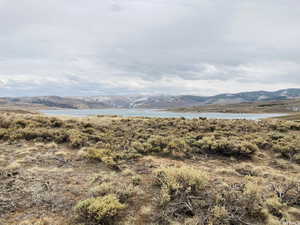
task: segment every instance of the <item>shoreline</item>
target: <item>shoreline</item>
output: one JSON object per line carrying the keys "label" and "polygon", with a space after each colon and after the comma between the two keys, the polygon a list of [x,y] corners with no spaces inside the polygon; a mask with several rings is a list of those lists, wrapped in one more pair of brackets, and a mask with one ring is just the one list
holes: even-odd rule
{"label": "shoreline", "polygon": [[183,117],[187,119],[199,118],[216,119],[250,119],[248,120],[265,119],[283,116],[287,116],[287,113],[238,113],[210,112],[206,113],[180,112],[172,112],[167,110],[157,109],[120,109],[111,108],[109,109],[88,109],[82,110],[74,109],[76,110],[71,109],[59,110],[45,110],[39,111],[46,115],[56,116],[60,116],[65,115],[63,116],[86,117],[95,115],[106,116],[117,116],[127,118],[138,117],[161,118],[179,118]]}

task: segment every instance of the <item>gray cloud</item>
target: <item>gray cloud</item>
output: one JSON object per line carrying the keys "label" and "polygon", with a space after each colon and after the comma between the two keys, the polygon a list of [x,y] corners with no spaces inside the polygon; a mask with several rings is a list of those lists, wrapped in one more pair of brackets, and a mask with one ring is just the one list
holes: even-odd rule
{"label": "gray cloud", "polygon": [[250,1],[222,0],[180,0],[105,0],[101,1],[91,0],[86,1],[56,0],[28,0],[24,1],[10,0],[0,0],[0,96],[29,95],[91,95],[148,93],[155,94],[192,94],[207,95],[225,92],[233,92],[264,89],[269,90],[292,87],[300,87],[300,2],[296,0],[285,1],[257,0]]}

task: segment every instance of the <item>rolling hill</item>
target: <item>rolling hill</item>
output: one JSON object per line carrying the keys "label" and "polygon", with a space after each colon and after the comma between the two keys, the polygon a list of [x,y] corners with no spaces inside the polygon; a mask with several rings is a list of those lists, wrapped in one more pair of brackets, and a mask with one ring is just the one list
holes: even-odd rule
{"label": "rolling hill", "polygon": [[245,103],[278,101],[285,100],[290,100],[300,98],[300,89],[285,89],[272,92],[266,91],[244,92],[233,94],[221,94],[213,96],[205,96],[183,95],[174,96],[164,95],[152,96],[148,95],[120,96],[102,96],[80,97],[62,97],[54,96],[32,97],[4,98],[0,98],[0,106],[34,107],[45,108],[59,108],[82,109],[116,108],[171,108],[188,107],[212,105],[223,105]]}

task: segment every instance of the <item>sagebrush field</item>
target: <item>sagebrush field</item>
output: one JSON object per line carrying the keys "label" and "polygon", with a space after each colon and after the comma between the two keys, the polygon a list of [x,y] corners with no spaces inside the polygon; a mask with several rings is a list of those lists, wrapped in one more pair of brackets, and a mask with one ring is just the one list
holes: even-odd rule
{"label": "sagebrush field", "polygon": [[300,219],[300,122],[272,120],[251,121],[245,120],[188,119],[128,118],[95,116],[84,118],[59,118],[40,115],[3,112],[0,117],[0,225],[27,225],[143,225],[256,225],[298,224]]}

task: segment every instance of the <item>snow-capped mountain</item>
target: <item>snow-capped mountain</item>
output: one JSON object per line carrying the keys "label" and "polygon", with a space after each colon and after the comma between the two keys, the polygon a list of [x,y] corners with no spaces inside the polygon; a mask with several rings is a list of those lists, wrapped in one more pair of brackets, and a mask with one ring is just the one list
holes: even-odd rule
{"label": "snow-capped mountain", "polygon": [[155,96],[145,95],[119,96],[100,96],[78,97],[62,97],[54,96],[32,97],[10,98],[0,98],[0,104],[20,105],[29,104],[60,108],[134,108],[171,108],[182,107],[197,106],[213,104],[232,104],[244,102],[270,101],[300,98],[300,89],[286,89],[272,92],[265,91],[244,92],[233,94],[229,93],[205,97],[206,96],[183,95],[174,96],[166,95],[159,95]]}

